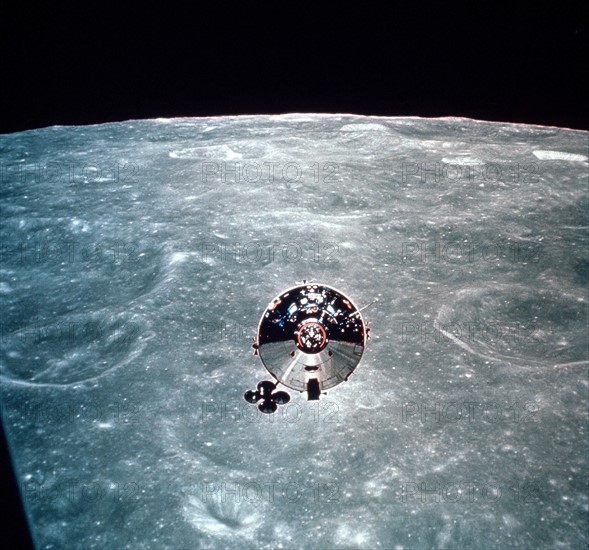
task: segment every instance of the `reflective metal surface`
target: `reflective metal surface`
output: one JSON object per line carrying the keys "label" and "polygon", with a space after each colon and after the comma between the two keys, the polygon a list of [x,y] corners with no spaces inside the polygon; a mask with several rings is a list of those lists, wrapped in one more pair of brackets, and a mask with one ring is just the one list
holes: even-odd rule
{"label": "reflective metal surface", "polygon": [[365,325],[360,312],[350,299],[334,288],[320,284],[311,283],[294,287],[284,292],[271,302],[262,316],[258,329],[257,342],[260,357],[267,370],[281,383],[292,389],[309,392],[309,399],[318,399],[318,392],[334,387],[347,379],[359,363],[365,347],[366,335]]}

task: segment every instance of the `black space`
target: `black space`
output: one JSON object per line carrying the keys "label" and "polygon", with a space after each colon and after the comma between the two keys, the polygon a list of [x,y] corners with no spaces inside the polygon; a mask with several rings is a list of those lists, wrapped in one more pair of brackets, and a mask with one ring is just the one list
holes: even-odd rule
{"label": "black space", "polygon": [[[349,9],[339,3],[326,12],[308,3],[279,3],[280,11],[247,3],[217,2],[214,8],[193,1],[193,11],[163,4],[156,9],[133,10],[122,5],[106,9],[104,3],[80,2],[69,7],[5,1],[0,6],[0,134],[58,124],[90,124],[139,118],[297,112],[333,112],[394,116],[460,116],[478,119],[589,129],[585,105],[589,92],[586,80],[588,2],[559,2],[499,8],[492,2],[454,8],[447,1],[428,4],[393,2],[384,7]],[[9,454],[3,452],[0,531],[29,547],[25,521],[10,471]]]}
{"label": "black space", "polygon": [[338,7],[323,13],[311,5],[287,4],[279,12],[247,4],[216,3],[214,9],[193,2],[194,12],[162,6],[157,10],[134,11],[121,6],[107,10],[100,4],[81,2],[66,9],[57,6],[4,8],[0,21],[0,56],[1,92],[0,133],[58,124],[88,124],[136,118],[296,112],[335,112],[395,116],[464,116],[478,119],[539,124],[588,129],[588,120],[583,108],[589,91],[586,83],[587,3],[552,3],[548,6],[498,8],[495,4],[456,8],[447,3],[411,7],[409,2],[394,3],[373,11]]}
{"label": "black space", "polygon": [[0,422],[0,533],[2,533],[2,541],[4,547],[22,550],[33,549],[33,544],[29,531],[24,509],[21,502],[17,483],[16,476],[12,474],[13,470],[9,452],[9,446],[5,436],[3,427]]}

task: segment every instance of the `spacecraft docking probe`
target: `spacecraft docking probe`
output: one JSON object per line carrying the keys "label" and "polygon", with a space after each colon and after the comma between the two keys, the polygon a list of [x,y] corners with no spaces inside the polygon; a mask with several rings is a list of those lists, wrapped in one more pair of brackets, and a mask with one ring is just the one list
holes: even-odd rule
{"label": "spacecraft docking probe", "polygon": [[263,381],[258,383],[256,391],[248,390],[243,397],[250,403],[257,403],[260,410],[266,413],[274,413],[278,405],[288,403],[290,397],[285,391],[274,391],[278,383],[292,389],[307,393],[308,400],[318,400],[323,391],[327,390],[347,380],[359,363],[364,351],[369,331],[358,308],[344,294],[332,287],[314,282],[301,281],[302,283],[283,292],[270,303],[262,315],[253,345],[255,351],[268,371],[278,381]]}

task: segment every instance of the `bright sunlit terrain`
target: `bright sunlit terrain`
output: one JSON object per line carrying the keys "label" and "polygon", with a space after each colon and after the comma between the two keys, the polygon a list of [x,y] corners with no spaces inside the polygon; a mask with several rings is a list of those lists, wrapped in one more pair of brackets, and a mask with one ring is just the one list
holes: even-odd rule
{"label": "bright sunlit terrain", "polygon": [[[582,548],[588,546],[587,287],[589,227],[587,133],[565,129],[450,119],[302,115],[143,120],[92,126],[48,128],[0,136],[1,224],[0,306],[1,310],[0,391],[2,414],[35,542],[40,549],[327,548],[413,549],[438,548]],[[340,289],[360,307],[378,298],[363,314],[372,330],[362,361],[350,379],[313,404],[297,392],[273,415],[263,415],[243,399],[244,392],[269,375],[250,347],[260,316],[273,298],[302,279],[313,279]]]}

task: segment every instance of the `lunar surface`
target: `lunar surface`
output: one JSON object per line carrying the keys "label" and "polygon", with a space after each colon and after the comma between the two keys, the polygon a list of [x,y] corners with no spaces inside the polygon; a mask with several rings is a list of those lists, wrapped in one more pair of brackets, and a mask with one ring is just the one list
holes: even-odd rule
{"label": "lunar surface", "polygon": [[[412,549],[587,548],[589,511],[588,484],[588,133],[568,129],[467,120],[293,114],[289,115],[142,120],[91,126],[47,128],[0,136],[1,244],[0,289],[1,313],[0,393],[3,420],[35,543],[39,549],[353,548]],[[251,347],[258,320],[275,295],[305,279],[338,288],[360,308],[378,298],[362,315],[372,331],[361,361],[348,381],[328,390],[318,402],[281,385],[292,397],[272,415],[243,400],[244,392],[270,376]]]}

